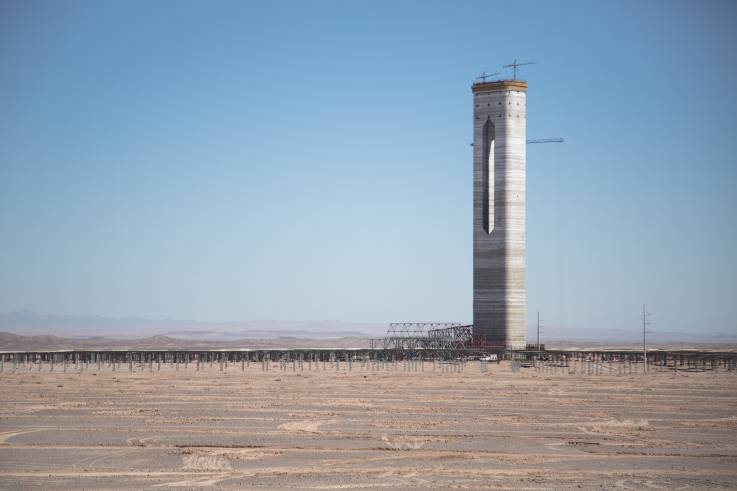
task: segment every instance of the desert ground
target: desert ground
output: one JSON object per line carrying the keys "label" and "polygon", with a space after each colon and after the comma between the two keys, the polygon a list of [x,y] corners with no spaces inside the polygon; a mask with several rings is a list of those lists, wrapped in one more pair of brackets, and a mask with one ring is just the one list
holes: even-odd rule
{"label": "desert ground", "polygon": [[25,367],[0,373],[0,490],[37,487],[61,489],[158,488],[292,488],[309,489],[410,488],[639,489],[708,489],[737,488],[737,372],[677,372],[570,374],[568,369],[523,368],[514,374],[508,362],[490,363],[485,373],[478,362],[468,362],[461,373],[456,366],[427,362],[384,366],[352,364],[350,372],[347,366],[284,367],[274,362],[266,372],[260,364],[220,366],[154,367],[91,367],[86,371]]}

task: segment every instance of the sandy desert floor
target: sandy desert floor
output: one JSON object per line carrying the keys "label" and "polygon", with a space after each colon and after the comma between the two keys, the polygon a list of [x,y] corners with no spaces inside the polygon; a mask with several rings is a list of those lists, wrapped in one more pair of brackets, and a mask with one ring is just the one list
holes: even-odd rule
{"label": "sandy desert floor", "polygon": [[442,371],[431,363],[409,366],[399,363],[392,372],[354,364],[351,371],[331,367],[282,371],[275,363],[267,373],[253,362],[244,373],[238,364],[221,371],[217,365],[198,372],[192,367],[137,368],[135,372],[92,367],[82,374],[57,368],[53,374],[20,367],[16,373],[0,373],[0,489],[39,487],[60,489],[151,488],[290,488],[311,489],[406,488],[506,488],[737,489],[737,373],[663,373],[611,375],[572,375],[528,368],[513,374],[508,363],[490,364],[488,373],[482,373],[478,362],[469,362],[462,373]]}

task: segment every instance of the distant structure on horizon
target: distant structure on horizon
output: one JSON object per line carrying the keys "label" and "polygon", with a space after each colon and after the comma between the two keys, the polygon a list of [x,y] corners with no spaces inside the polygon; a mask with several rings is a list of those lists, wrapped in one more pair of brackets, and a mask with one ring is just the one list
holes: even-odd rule
{"label": "distant structure on horizon", "polygon": [[526,103],[527,83],[519,80],[486,81],[485,79],[472,85],[474,109],[473,186],[473,335],[482,337],[488,344],[510,349],[524,349],[526,345],[525,235],[526,219]]}

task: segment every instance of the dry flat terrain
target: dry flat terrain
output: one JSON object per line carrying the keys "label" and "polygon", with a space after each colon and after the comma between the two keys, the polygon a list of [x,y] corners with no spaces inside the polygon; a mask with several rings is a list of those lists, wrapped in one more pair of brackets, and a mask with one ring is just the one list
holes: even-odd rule
{"label": "dry flat terrain", "polygon": [[470,362],[462,373],[434,370],[432,363],[410,367],[398,363],[393,372],[354,364],[350,372],[342,368],[283,371],[275,363],[267,373],[254,363],[244,372],[238,364],[221,371],[217,364],[198,373],[193,367],[138,368],[136,372],[93,367],[82,374],[56,367],[54,373],[19,367],[16,373],[0,373],[0,489],[29,487],[91,489],[120,488],[291,488],[310,489],[395,488],[511,488],[704,489],[737,488],[737,373],[664,373],[612,375],[572,375],[525,369],[513,374],[508,363],[490,364],[488,373],[481,373],[478,362]]}

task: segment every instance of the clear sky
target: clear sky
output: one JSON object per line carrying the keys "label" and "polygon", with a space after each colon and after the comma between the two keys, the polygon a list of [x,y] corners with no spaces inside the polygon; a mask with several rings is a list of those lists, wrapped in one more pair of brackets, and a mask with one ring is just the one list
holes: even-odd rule
{"label": "clear sky", "polygon": [[565,137],[566,143],[528,146],[527,272],[529,324],[540,309],[547,325],[626,329],[639,326],[641,303],[648,303],[656,330],[737,332],[737,30],[737,3],[729,1],[535,2],[342,1],[328,2],[41,1],[0,1],[0,313],[25,308],[45,313],[213,320],[258,319],[371,321],[471,320],[472,295],[472,103],[470,87],[474,77],[516,59],[538,63],[519,72],[528,82],[528,138]]}

